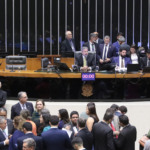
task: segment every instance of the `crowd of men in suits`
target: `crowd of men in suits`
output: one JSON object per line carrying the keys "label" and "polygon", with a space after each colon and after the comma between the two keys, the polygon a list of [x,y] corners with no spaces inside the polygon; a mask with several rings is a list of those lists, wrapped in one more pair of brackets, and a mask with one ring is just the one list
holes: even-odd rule
{"label": "crowd of men in suits", "polygon": [[[100,67],[99,68],[103,70],[108,69],[108,65],[111,64],[115,64],[117,67],[122,68],[126,68],[127,66],[127,64],[140,64],[140,69],[144,67],[150,67],[150,50],[147,50],[147,56],[145,50],[143,47],[139,47],[138,52],[135,45],[131,45],[131,47],[127,44],[122,32],[119,32],[117,35],[117,41],[113,43],[110,42],[111,40],[109,36],[107,35],[103,38],[105,39],[100,39],[98,36],[98,32],[92,32],[89,37],[89,41],[83,43],[81,50],[82,51],[82,55],[83,57],[80,55],[76,57],[75,58],[77,63],[75,64],[78,65],[80,66],[78,67],[84,67],[84,60],[83,58],[86,57],[87,61],[87,67],[92,67],[93,71],[94,70],[96,65]],[[75,41],[72,36],[72,32],[70,31],[66,31],[66,39],[62,42],[61,46],[61,50],[62,56],[64,56],[69,52],[73,52],[73,53],[79,50],[76,46]],[[88,51],[89,52],[95,52],[96,54],[96,60],[94,65],[93,60],[93,59],[88,60],[90,59],[88,58],[93,56],[90,55],[89,57],[88,54],[84,55],[84,54],[83,50],[86,48]],[[136,51],[132,52],[132,48],[136,49],[134,50]],[[82,69],[83,68],[79,69],[82,70]]]}
{"label": "crowd of men in suits", "polygon": [[[41,111],[40,118],[37,118],[37,120],[28,120],[27,118],[24,123],[20,117],[18,124],[22,123],[20,127],[22,129],[20,132],[18,127],[16,130],[16,121],[20,116],[24,110],[29,111],[32,117],[35,112],[32,103],[27,101],[27,92],[19,92],[18,95],[19,102],[11,107],[11,119],[7,119],[7,111],[4,104],[4,106],[0,108],[0,149],[3,150],[74,150],[72,149],[79,150],[135,150],[135,144],[137,131],[135,126],[133,126],[129,123],[129,119],[127,115],[126,116],[127,110],[127,106],[119,106],[115,104],[111,105],[105,112],[102,120],[98,121],[99,120],[96,113],[96,108],[95,103],[91,102],[87,104],[86,112],[83,112],[80,116],[77,111],[72,111],[70,115],[70,121],[66,123],[65,117],[69,114],[62,116],[60,121],[60,116],[54,115],[50,115],[47,126],[50,126],[44,132],[44,130],[38,135],[38,128],[40,128],[40,124],[37,124],[37,121],[41,120],[41,115],[45,116],[47,120],[49,111],[44,108]],[[37,134],[33,133],[33,126],[32,121],[36,124]],[[66,110],[65,113],[69,113]],[[61,128],[59,127],[61,123]]]}

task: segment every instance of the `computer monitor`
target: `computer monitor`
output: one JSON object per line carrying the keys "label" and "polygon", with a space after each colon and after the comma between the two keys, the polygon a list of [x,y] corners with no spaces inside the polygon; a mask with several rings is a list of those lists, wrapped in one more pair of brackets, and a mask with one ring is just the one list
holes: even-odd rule
{"label": "computer monitor", "polygon": [[127,64],[127,73],[138,72],[140,69],[140,65],[138,64]]}
{"label": "computer monitor", "polygon": [[41,67],[42,69],[46,69],[49,64],[49,59],[47,58],[42,58],[41,61]]}

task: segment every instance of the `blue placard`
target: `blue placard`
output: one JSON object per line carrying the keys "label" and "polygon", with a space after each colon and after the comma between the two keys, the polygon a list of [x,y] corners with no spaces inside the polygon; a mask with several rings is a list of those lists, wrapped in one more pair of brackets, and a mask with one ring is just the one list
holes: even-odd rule
{"label": "blue placard", "polygon": [[95,81],[95,73],[89,72],[85,73],[83,73],[81,74],[82,78],[82,81]]}

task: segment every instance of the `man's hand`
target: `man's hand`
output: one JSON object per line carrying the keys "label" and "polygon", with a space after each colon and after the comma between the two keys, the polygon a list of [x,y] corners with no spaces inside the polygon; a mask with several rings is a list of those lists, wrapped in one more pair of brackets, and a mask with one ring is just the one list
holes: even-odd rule
{"label": "man's hand", "polygon": [[110,58],[106,58],[105,62],[108,63],[106,62],[110,62]]}
{"label": "man's hand", "polygon": [[80,68],[82,72],[83,71],[87,71],[88,70],[88,66],[85,66]]}
{"label": "man's hand", "polygon": [[99,61],[101,64],[104,63],[104,62],[101,58]]}
{"label": "man's hand", "polygon": [[7,139],[4,141],[6,145],[9,145],[9,139]]}

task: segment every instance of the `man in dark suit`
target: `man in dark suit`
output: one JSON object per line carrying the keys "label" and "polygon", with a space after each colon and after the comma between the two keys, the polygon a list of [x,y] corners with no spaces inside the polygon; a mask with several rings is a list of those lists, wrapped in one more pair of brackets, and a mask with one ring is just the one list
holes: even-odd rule
{"label": "man in dark suit", "polygon": [[115,144],[117,148],[117,150],[135,150],[136,132],[137,134],[136,129],[135,127],[130,125],[129,122],[129,120],[127,116],[126,115],[122,115],[120,116],[119,117],[120,124],[123,128],[120,133],[117,140],[116,138],[115,140]]}
{"label": "man in dark suit", "polygon": [[76,137],[80,137],[83,141],[83,146],[88,150],[92,150],[93,141],[93,137],[92,133],[88,131],[88,130],[85,126],[86,124],[86,120],[81,118],[80,117],[78,121],[79,131],[76,135]]}
{"label": "man in dark suit", "polygon": [[116,64],[118,67],[119,68],[126,68],[127,66],[127,64],[131,64],[132,63],[130,58],[128,57],[126,57],[126,51],[127,53],[126,49],[120,48],[119,56],[115,57],[113,57],[111,62]]}
{"label": "man in dark suit", "polygon": [[0,107],[0,116],[1,116],[5,117],[7,121],[7,126],[6,124],[5,132],[8,139],[9,137],[9,136],[13,134],[14,130],[14,128],[13,123],[11,119],[7,119],[7,112],[6,108],[2,107],[1,109]]}
{"label": "man in dark suit", "polygon": [[83,140],[79,137],[75,137],[72,141],[72,145],[75,150],[86,150],[88,149],[84,148],[83,144]]}
{"label": "man in dark suit", "polygon": [[11,107],[11,120],[12,118],[12,121],[15,116],[19,116],[20,115],[20,111],[23,109],[28,109],[30,112],[31,117],[34,110],[33,105],[33,104],[29,102],[27,102],[28,96],[27,98],[27,93],[25,92],[19,92],[18,95],[19,102]]}
{"label": "man in dark suit", "polygon": [[105,36],[104,39],[104,44],[100,44],[99,47],[98,52],[97,50],[97,55],[96,55],[98,63],[100,64],[100,68],[102,68],[107,64],[111,62],[111,58],[115,56],[116,56],[116,50],[114,46],[110,44],[110,38],[109,36]]}
{"label": "man in dark suit", "polygon": [[32,126],[30,122],[25,122],[23,125],[23,133],[24,131],[25,135],[21,137],[17,140],[18,147],[18,150],[22,150],[23,145],[23,141],[28,138],[31,138],[35,140],[36,144],[36,149],[34,150],[42,150],[43,148],[43,142],[41,137],[37,136],[35,136],[32,132]]}
{"label": "man in dark suit", "polygon": [[98,45],[103,44],[104,44],[104,40],[100,38],[99,37],[99,33],[98,32],[94,32],[94,33],[96,36],[96,40],[95,41]]}
{"label": "man in dark suit", "polygon": [[89,41],[83,44],[83,47],[88,47],[88,50],[94,52],[98,51],[99,47],[99,45],[94,41],[96,41],[96,37],[97,35],[93,33],[91,33],[89,39],[90,37]]}
{"label": "man in dark suit", "polygon": [[113,141],[113,131],[110,127],[109,125],[112,121],[113,119],[113,115],[114,117],[113,113],[109,112],[106,112],[103,118],[103,121],[100,122],[95,124],[93,128],[93,132],[94,144],[94,149],[97,150],[115,150],[114,142]]}
{"label": "man in dark suit", "polygon": [[58,126],[59,120],[58,116],[53,115],[52,117],[51,115],[50,122],[51,129],[46,132],[44,132],[42,133],[43,143],[44,147],[43,150],[63,150],[70,149],[72,148],[71,143],[71,142],[67,133],[68,132],[58,129]]}
{"label": "man in dark suit", "polygon": [[66,39],[62,42],[61,47],[61,52],[62,56],[67,56],[67,54],[65,53],[70,52],[75,52],[76,50],[75,41],[72,37],[72,32],[70,31],[66,31],[65,35],[66,37]]}
{"label": "man in dark suit", "polygon": [[0,84],[0,107],[3,107],[5,105],[7,97],[7,93],[1,89],[2,85],[1,81]]}
{"label": "man in dark suit", "polygon": [[84,71],[94,70],[96,65],[96,59],[94,54],[90,53],[88,53],[88,48],[86,47],[82,47],[82,53],[80,53],[76,55],[75,56],[75,63],[78,67],[79,70]]}
{"label": "man in dark suit", "polygon": [[0,117],[0,149],[3,150],[8,150],[9,140],[6,135],[5,131],[4,131],[6,127],[7,123],[7,121],[5,117],[1,116]]}
{"label": "man in dark suit", "polygon": [[148,49],[146,53],[146,56],[145,57],[141,57],[140,64],[141,64],[141,68],[148,67],[150,67],[150,49]]}

